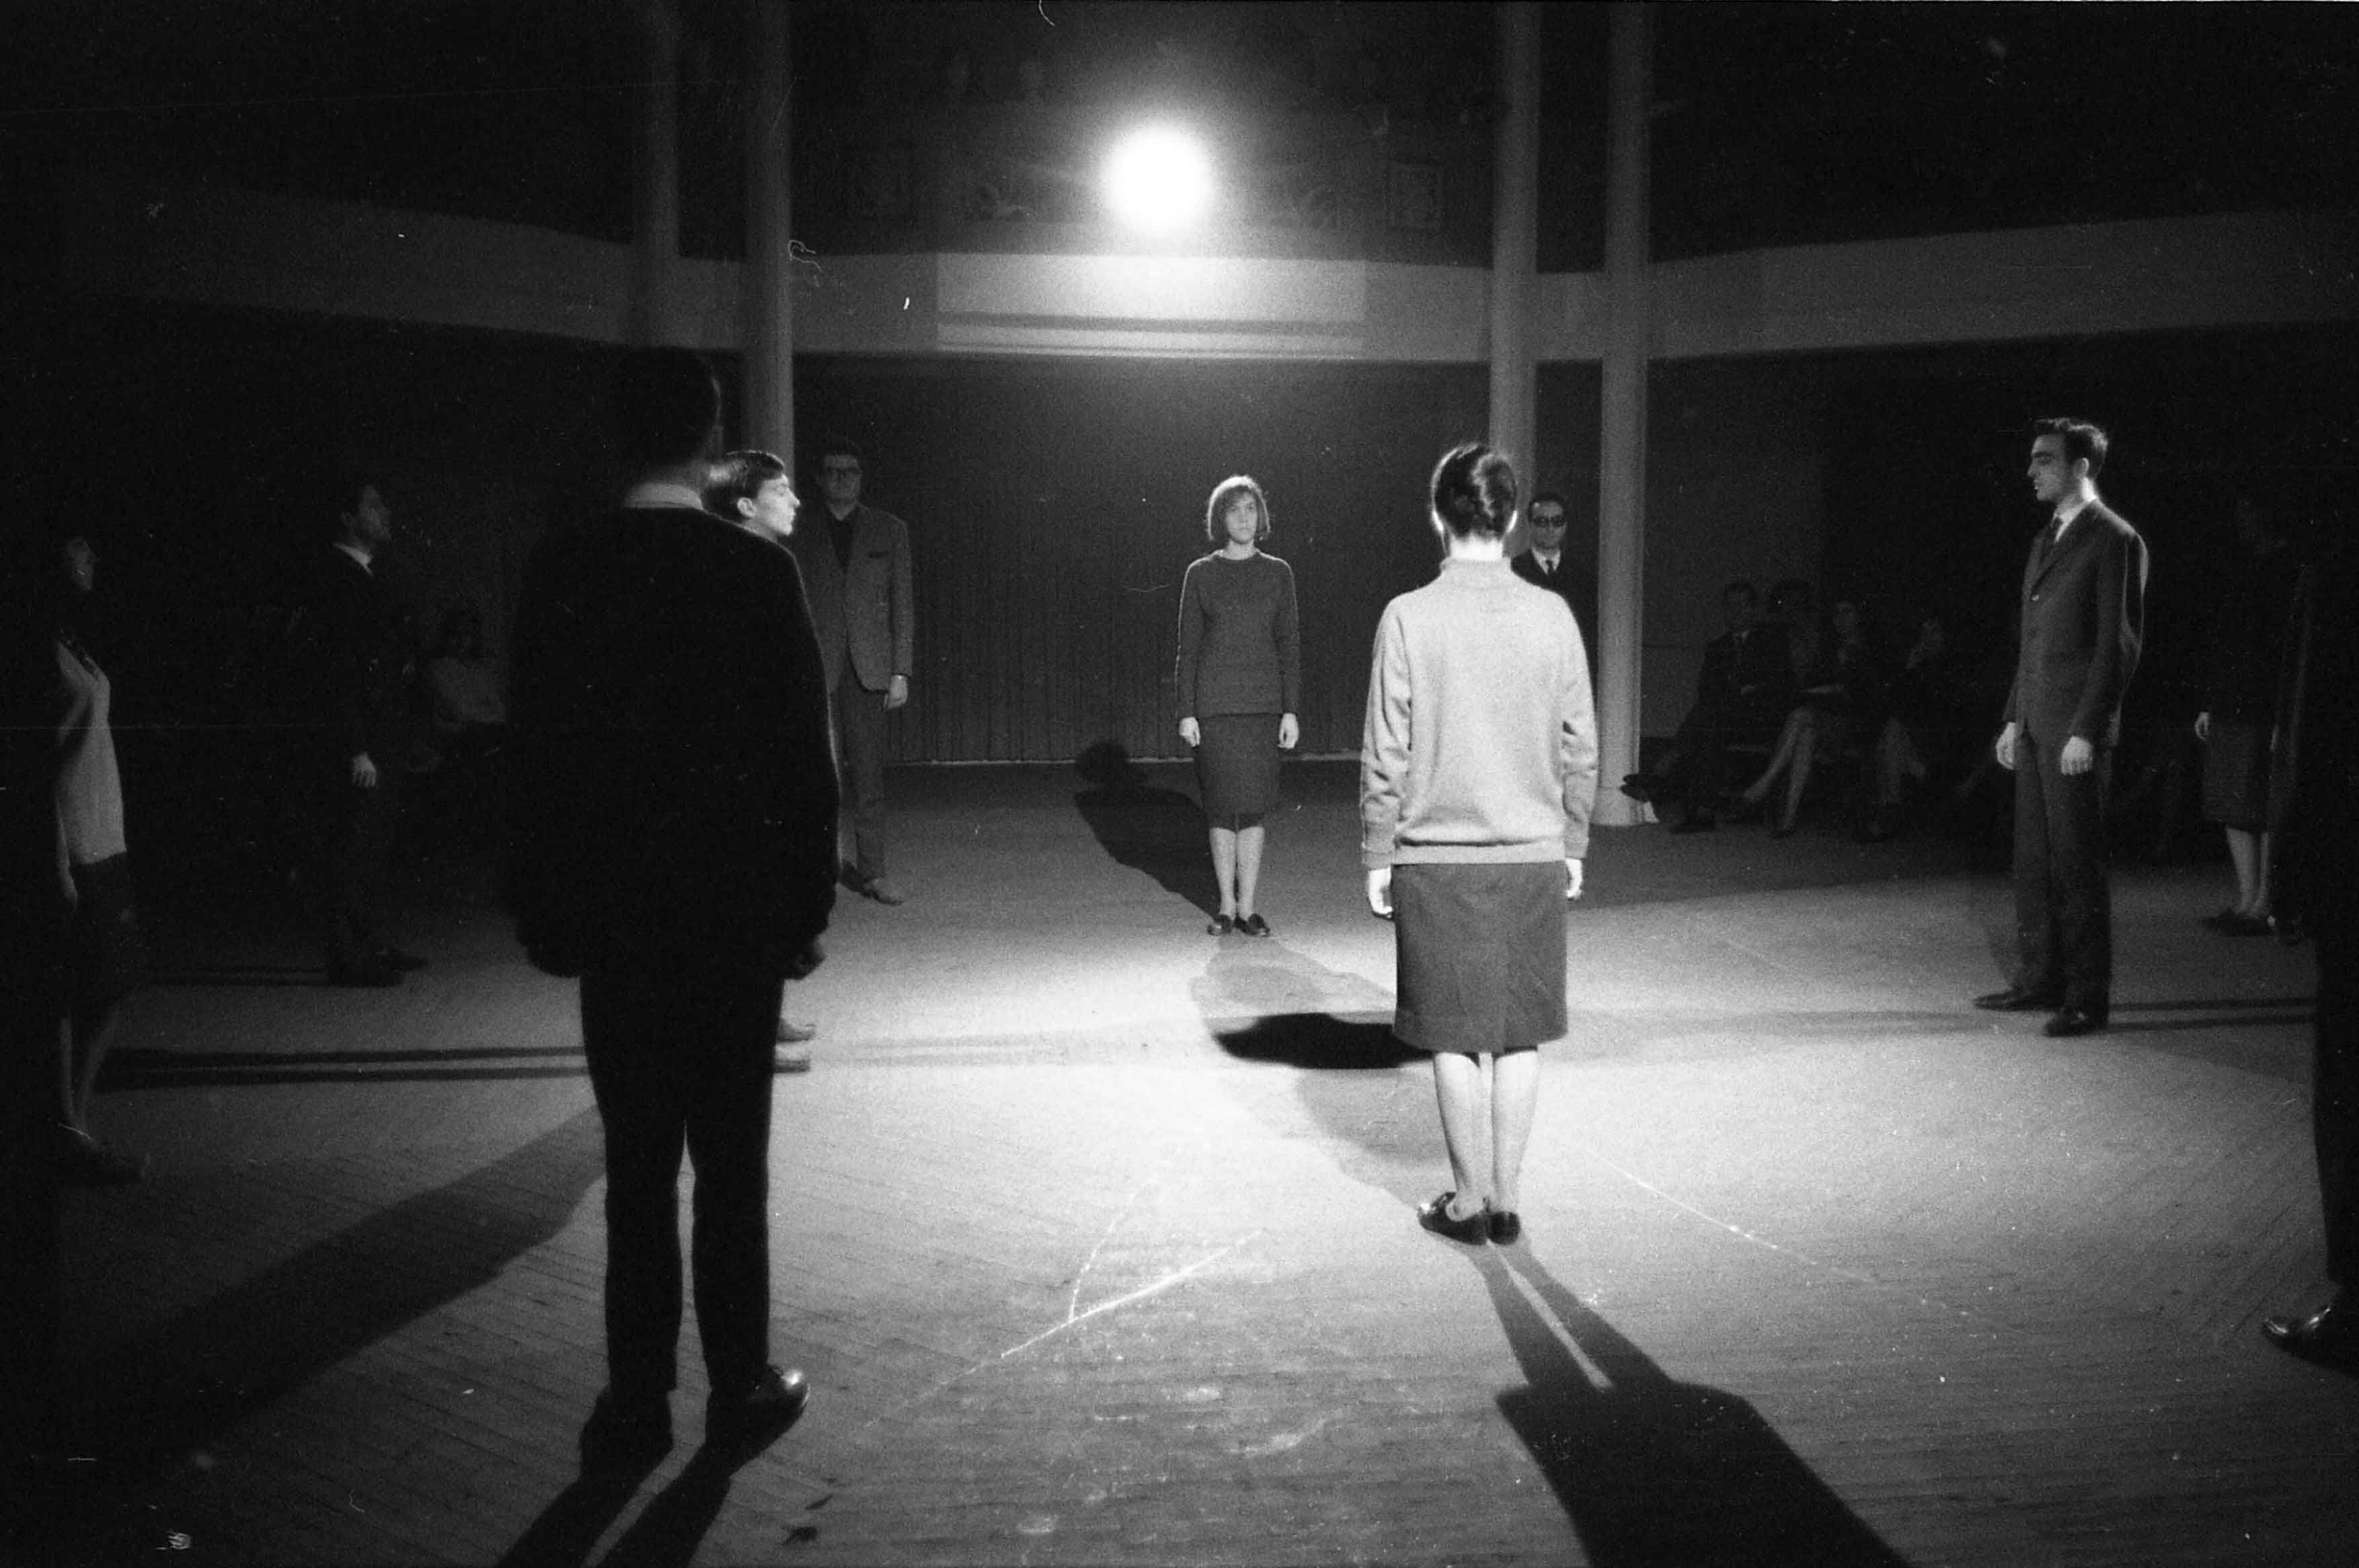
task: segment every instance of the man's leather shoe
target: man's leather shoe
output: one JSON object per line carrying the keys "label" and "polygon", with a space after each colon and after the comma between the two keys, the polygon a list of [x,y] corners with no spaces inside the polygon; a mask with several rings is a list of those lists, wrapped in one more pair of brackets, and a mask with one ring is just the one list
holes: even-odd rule
{"label": "man's leather shoe", "polygon": [[617,1405],[611,1391],[601,1393],[580,1435],[580,1454],[583,1474],[607,1475],[649,1470],[669,1451],[673,1441],[668,1402],[628,1408]]}
{"label": "man's leather shoe", "polygon": [[2055,1012],[2043,1026],[2042,1033],[2050,1038],[2071,1038],[2104,1030],[2107,1023],[2107,1013],[2103,1009],[2067,1005]]}
{"label": "man's leather shoe", "polygon": [[2051,1009],[2060,1005],[2060,997],[2053,993],[2022,987],[2012,986],[1975,996],[1972,1003],[1978,1009],[1998,1011],[2043,1011]]}
{"label": "man's leather shoe", "polygon": [[906,895],[898,887],[882,876],[866,879],[858,889],[863,895],[882,905],[897,906],[905,902]]}
{"label": "man's leather shoe", "polygon": [[2272,1316],[2263,1322],[2263,1332],[2273,1345],[2304,1360],[2338,1368],[2359,1370],[2359,1312],[2339,1300],[2304,1317]]}
{"label": "man's leather shoe", "polygon": [[1654,797],[1663,789],[1663,780],[1640,771],[1625,775],[1618,789],[1625,797],[1643,803],[1652,803]]}
{"label": "man's leather shoe", "polygon": [[806,1043],[815,1039],[819,1031],[816,1024],[807,1024],[791,1021],[782,1015],[777,1021],[775,1037],[777,1042],[783,1044],[799,1044]]}
{"label": "man's leather shoe", "polygon": [[807,1377],[801,1371],[771,1366],[746,1389],[729,1395],[715,1394],[708,1400],[705,1438],[708,1447],[747,1448],[766,1444],[789,1428],[803,1411],[810,1393]]}
{"label": "man's leather shoe", "polygon": [[812,1052],[808,1045],[774,1044],[773,1072],[790,1074],[809,1073],[812,1066]]}

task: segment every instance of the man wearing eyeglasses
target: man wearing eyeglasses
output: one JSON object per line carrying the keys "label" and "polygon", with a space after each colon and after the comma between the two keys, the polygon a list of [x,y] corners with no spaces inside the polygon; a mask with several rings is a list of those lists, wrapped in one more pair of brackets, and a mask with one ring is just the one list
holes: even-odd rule
{"label": "man wearing eyeglasses", "polygon": [[1596,659],[1597,591],[1594,578],[1566,557],[1568,510],[1564,496],[1557,491],[1542,491],[1530,502],[1526,519],[1528,530],[1529,547],[1511,559],[1511,570],[1519,577],[1559,594],[1574,615],[1594,674]]}
{"label": "man wearing eyeglasses", "polygon": [[914,659],[914,608],[907,525],[900,517],[862,503],[864,475],[861,451],[848,439],[827,437],[816,452],[817,488],[823,502],[817,526],[799,528],[787,543],[801,568],[829,685],[842,799],[851,826],[851,853],[841,856],[843,885],[882,904],[899,905],[906,895],[887,876],[884,769],[886,713],[907,704]]}

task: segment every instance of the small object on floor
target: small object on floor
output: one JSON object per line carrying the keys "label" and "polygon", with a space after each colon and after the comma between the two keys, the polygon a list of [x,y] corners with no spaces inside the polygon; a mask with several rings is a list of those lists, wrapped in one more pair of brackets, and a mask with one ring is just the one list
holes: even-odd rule
{"label": "small object on floor", "polygon": [[2033,988],[2012,986],[1978,996],[1973,999],[1973,1005],[1978,1009],[2013,1012],[2050,1010],[2060,1005],[2061,998],[2058,994]]}
{"label": "small object on floor", "polygon": [[1489,1216],[1481,1209],[1462,1218],[1451,1218],[1448,1207],[1456,1195],[1453,1191],[1443,1192],[1418,1209],[1418,1218],[1422,1228],[1449,1239],[1471,1246],[1484,1245],[1489,1236]]}
{"label": "small object on floor", "polygon": [[708,1401],[705,1432],[706,1445],[734,1449],[760,1446],[784,1433],[801,1414],[809,1400],[808,1379],[801,1371],[769,1366],[750,1388],[729,1396],[715,1394]]}
{"label": "small object on floor", "polygon": [[1495,1245],[1506,1246],[1516,1243],[1522,1236],[1522,1226],[1517,1212],[1495,1210],[1488,1213],[1487,1221],[1488,1239]]}
{"label": "small object on floor", "polygon": [[867,878],[859,887],[862,894],[874,901],[889,907],[902,905],[906,900],[906,894],[895,884],[884,877]]}
{"label": "small object on floor", "polygon": [[1236,923],[1234,917],[1227,913],[1217,913],[1207,925],[1206,930],[1207,934],[1223,936],[1231,933],[1235,929]]}
{"label": "small object on floor", "polygon": [[669,1451],[673,1441],[668,1400],[627,1408],[616,1404],[611,1390],[600,1394],[580,1434],[580,1457],[583,1475],[611,1475],[649,1470]]}
{"label": "small object on floor", "polygon": [[423,957],[395,947],[387,946],[377,950],[374,956],[380,964],[397,972],[408,973],[421,970],[428,966],[428,961]]}
{"label": "small object on floor", "polygon": [[1691,833],[1714,831],[1718,825],[1716,818],[1709,812],[1692,811],[1679,822],[1671,824],[1668,831],[1673,833]]}
{"label": "small object on floor", "polygon": [[812,1052],[808,1045],[778,1043],[773,1046],[774,1073],[788,1074],[809,1073],[812,1066]]}
{"label": "small object on floor", "polygon": [[2068,1005],[2056,1011],[2044,1024],[2042,1033],[2049,1038],[2072,1038],[2098,1032],[2106,1028],[2108,1016],[2105,1010]]}
{"label": "small object on floor", "polygon": [[2273,1345],[2301,1359],[2340,1370],[2359,1372],[2359,1312],[2340,1297],[2305,1317],[2272,1316],[2263,1322],[2263,1333]]}
{"label": "small object on floor", "polygon": [[801,1044],[815,1040],[819,1031],[816,1025],[795,1022],[781,1015],[777,1021],[775,1038],[779,1044]]}
{"label": "small object on floor", "polygon": [[331,962],[328,967],[328,983],[332,986],[349,988],[385,988],[400,985],[402,974],[390,965],[372,958],[347,962]]}
{"label": "small object on floor", "polygon": [[145,1179],[148,1158],[143,1154],[130,1154],[113,1149],[81,1129],[60,1127],[59,1180],[62,1185],[91,1188],[136,1184]]}
{"label": "small object on floor", "polygon": [[1238,918],[1235,928],[1240,934],[1258,938],[1266,938],[1272,934],[1271,929],[1260,913],[1256,912]]}

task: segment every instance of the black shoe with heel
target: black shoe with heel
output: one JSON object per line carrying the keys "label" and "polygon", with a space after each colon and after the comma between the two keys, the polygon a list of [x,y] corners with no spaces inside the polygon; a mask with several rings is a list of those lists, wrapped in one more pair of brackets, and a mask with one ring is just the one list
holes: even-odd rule
{"label": "black shoe with heel", "polygon": [[1470,1246],[1483,1245],[1489,1236],[1490,1216],[1482,1209],[1462,1218],[1452,1218],[1448,1207],[1456,1195],[1454,1191],[1443,1192],[1418,1209],[1419,1225],[1430,1233]]}

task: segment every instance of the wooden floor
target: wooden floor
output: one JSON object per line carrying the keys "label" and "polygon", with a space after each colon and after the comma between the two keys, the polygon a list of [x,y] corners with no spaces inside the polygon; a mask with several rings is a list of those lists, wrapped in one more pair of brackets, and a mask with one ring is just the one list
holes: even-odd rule
{"label": "wooden floor", "polygon": [[144,1187],[69,1194],[71,1352],[82,1441],[74,1516],[30,1561],[217,1563],[1596,1563],[2347,1564],[2359,1532],[2359,1385],[2274,1353],[2256,1323],[2322,1291],[2308,1121],[2309,952],[2205,933],[2224,866],[2123,871],[2114,1029],[2072,1043],[1963,1003],[1996,982],[2009,923],[2005,882],[1950,844],[1855,845],[1829,824],[1773,844],[1757,829],[1601,833],[1571,937],[1573,1040],[1547,1052],[1520,1247],[1469,1250],[1422,1234],[1410,1210],[1447,1183],[1428,1070],[1390,1041],[1391,933],[1361,905],[1349,768],[1291,768],[1300,804],[1271,823],[1263,942],[1203,936],[1201,836],[1179,777],[1115,798],[1051,770],[898,774],[896,869],[910,902],[841,909],[827,965],[788,1004],[822,1028],[812,1073],[777,1079],[773,1167],[775,1351],[816,1385],[803,1422],[734,1471],[697,1454],[703,1388],[690,1322],[672,1457],[635,1491],[577,1484],[575,1433],[601,1384],[602,1147],[569,987],[527,968],[468,866],[413,875],[408,936],[434,964],[397,992],[325,989],[291,931],[187,896],[163,912],[159,981],[135,999],[99,1129],[155,1157]]}

